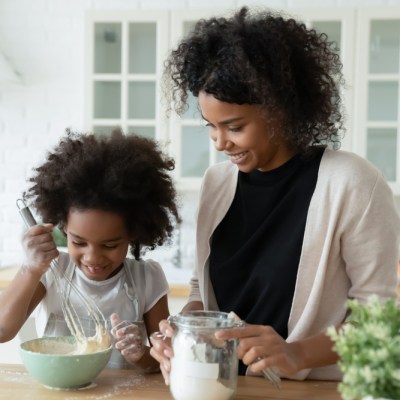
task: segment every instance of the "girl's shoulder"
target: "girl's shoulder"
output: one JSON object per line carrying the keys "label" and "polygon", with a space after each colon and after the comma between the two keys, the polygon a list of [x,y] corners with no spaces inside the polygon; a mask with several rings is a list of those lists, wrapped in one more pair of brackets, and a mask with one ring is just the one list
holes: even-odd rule
{"label": "girl's shoulder", "polygon": [[143,259],[137,260],[133,258],[126,258],[125,260],[125,264],[130,267],[133,268],[161,268],[160,263],[152,259]]}
{"label": "girl's shoulder", "polygon": [[126,271],[128,275],[131,275],[131,277],[135,283],[136,287],[140,290],[148,289],[151,291],[152,288],[161,288],[163,290],[168,287],[166,276],[161,266],[157,261],[150,259],[141,260],[137,260],[129,258],[126,258],[125,263]]}
{"label": "girl's shoulder", "polygon": [[156,261],[152,259],[144,259],[138,260],[130,258],[126,258],[125,263],[126,267],[135,274],[150,275],[158,275],[163,272],[161,265]]}

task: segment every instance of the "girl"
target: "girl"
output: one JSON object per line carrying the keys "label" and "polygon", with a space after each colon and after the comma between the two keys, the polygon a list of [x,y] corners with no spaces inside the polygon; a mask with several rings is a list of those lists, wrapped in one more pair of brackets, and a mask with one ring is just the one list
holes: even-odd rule
{"label": "girl", "polygon": [[[36,321],[38,334],[45,336],[57,336],[70,334],[63,315],[55,283],[49,269],[50,262],[56,258],[61,270],[84,294],[93,298],[104,315],[110,321],[116,342],[108,367],[137,367],[150,372],[157,367],[155,360],[149,356],[149,347],[143,345],[144,338],[137,326],[127,322],[143,320],[147,336],[157,329],[159,321],[169,315],[167,300],[168,285],[160,265],[152,260],[142,260],[141,256],[146,248],[152,249],[168,240],[179,217],[176,202],[176,192],[169,173],[174,167],[174,161],[160,151],[155,142],[133,135],[126,136],[115,130],[109,138],[68,132],[30,179],[32,185],[24,194],[24,200],[31,200],[34,208],[45,223],[31,227],[25,234],[22,241],[25,254],[25,260],[13,281],[0,297],[0,342],[8,341],[14,337],[33,310],[39,305]],[[94,327],[78,299],[74,299],[71,291],[71,301],[78,313],[88,335],[94,335]],[[52,228],[56,225],[66,234],[68,253],[59,253],[52,237]],[[127,258],[128,250],[134,258]]]}

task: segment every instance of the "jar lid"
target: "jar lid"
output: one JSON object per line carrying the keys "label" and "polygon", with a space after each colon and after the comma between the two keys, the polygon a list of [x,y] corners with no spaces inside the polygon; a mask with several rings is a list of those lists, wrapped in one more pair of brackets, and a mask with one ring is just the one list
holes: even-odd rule
{"label": "jar lid", "polygon": [[223,312],[219,311],[188,311],[186,312],[177,314],[168,318],[169,323],[173,326],[177,327],[181,327],[199,330],[206,329],[216,329],[231,328],[237,326],[235,323],[235,316],[230,313]]}

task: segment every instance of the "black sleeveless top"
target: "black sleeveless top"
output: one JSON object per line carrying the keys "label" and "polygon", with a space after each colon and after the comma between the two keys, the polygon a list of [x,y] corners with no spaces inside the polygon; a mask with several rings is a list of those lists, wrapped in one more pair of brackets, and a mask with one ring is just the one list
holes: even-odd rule
{"label": "black sleeveless top", "polygon": [[[285,340],[288,334],[287,325],[292,304],[306,221],[310,202],[315,189],[323,148],[317,148],[314,154],[306,158],[297,155],[281,166],[271,171],[263,172],[256,170],[249,173],[239,172],[237,187],[233,202],[224,218],[214,232],[211,241],[210,266],[210,277],[220,311],[233,311],[242,319],[249,323],[272,326]],[[239,373],[244,374],[247,367],[240,363]]]}

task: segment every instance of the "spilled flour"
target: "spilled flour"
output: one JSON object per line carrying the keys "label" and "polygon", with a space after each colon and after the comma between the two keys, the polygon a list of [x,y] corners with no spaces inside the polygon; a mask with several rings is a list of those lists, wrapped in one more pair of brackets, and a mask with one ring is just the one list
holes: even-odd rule
{"label": "spilled flour", "polygon": [[[120,397],[132,399],[137,398],[137,390],[148,388],[162,391],[165,387],[164,382],[147,379],[146,376],[132,372],[133,374],[125,377],[116,377],[109,383],[100,385],[94,384],[70,391],[63,390],[63,400],[77,400],[81,399],[92,400],[105,400]],[[4,369],[0,369],[0,382],[4,382],[8,383],[14,387],[18,386],[22,384],[31,387],[38,384],[34,379],[30,377],[28,373],[24,371],[15,371]],[[0,392],[0,399],[4,399],[3,398]],[[58,399],[58,394],[54,394]]]}

